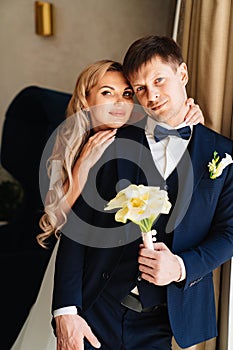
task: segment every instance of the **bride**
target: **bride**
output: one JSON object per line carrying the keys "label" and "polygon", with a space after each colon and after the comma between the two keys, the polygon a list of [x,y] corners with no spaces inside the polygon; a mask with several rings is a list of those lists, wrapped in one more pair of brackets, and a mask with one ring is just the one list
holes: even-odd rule
{"label": "bride", "polygon": [[[40,221],[40,226],[44,232],[37,236],[39,244],[45,247],[45,240],[54,233],[58,238],[59,232],[66,221],[66,214],[78,197],[86,181],[89,170],[97,161],[109,145],[114,141],[116,129],[126,123],[130,116],[133,106],[133,90],[123,75],[121,63],[108,60],[101,60],[89,66],[79,75],[74,92],[67,109],[67,118],[58,132],[52,155],[49,160],[50,185],[46,199],[45,212]],[[58,239],[46,270],[36,302],[31,309],[27,319],[16,340],[11,350],[56,350],[56,339],[51,324],[52,316],[51,311],[52,300],[53,280],[56,255],[59,243]],[[123,91],[121,98],[125,103],[127,112],[124,119],[118,120],[115,116],[110,117],[104,113],[104,104],[117,103],[118,91]],[[86,95],[92,95],[95,104],[101,107],[90,110],[91,104],[87,102]],[[115,90],[115,97],[112,90],[106,86],[113,86]],[[94,135],[90,137],[90,128],[93,127]],[[95,86],[102,87],[100,91],[95,91]],[[115,78],[113,79],[110,73],[114,72]],[[66,153],[69,148],[69,155]],[[64,159],[60,160],[63,154]]]}
{"label": "bride", "polygon": [[[50,183],[49,190],[46,196],[45,212],[40,221],[40,226],[44,232],[37,236],[38,243],[46,248],[46,239],[54,234],[58,239],[46,271],[35,303],[32,307],[27,319],[11,349],[12,350],[56,350],[56,340],[51,323],[52,319],[51,311],[53,283],[56,255],[59,243],[59,233],[67,220],[67,213],[79,196],[86,182],[89,170],[96,163],[107,148],[114,140],[117,128],[122,127],[130,118],[133,107],[133,91],[129,83],[122,73],[122,64],[109,60],[102,60],[89,65],[79,76],[72,96],[67,109],[67,118],[58,131],[52,154],[48,162],[48,168],[50,176]],[[186,100],[191,107],[185,119],[187,123],[192,124],[203,123],[203,117],[198,106],[194,104],[193,99]],[[123,118],[108,112],[120,99],[123,103],[126,112]],[[144,117],[143,113],[136,113],[136,119]]]}

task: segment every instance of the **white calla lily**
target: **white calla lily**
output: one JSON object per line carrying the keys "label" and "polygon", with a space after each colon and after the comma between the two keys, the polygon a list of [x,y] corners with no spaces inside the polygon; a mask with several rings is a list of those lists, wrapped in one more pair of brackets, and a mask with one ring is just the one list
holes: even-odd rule
{"label": "white calla lily", "polygon": [[150,232],[154,222],[160,214],[168,214],[171,208],[171,204],[168,199],[168,195],[166,191],[162,190],[158,187],[152,186],[136,185],[132,184],[127,187],[119,192],[116,197],[109,201],[105,210],[110,210],[120,208],[115,215],[115,220],[119,222],[126,223],[128,219],[133,222],[139,226],[142,232]]}

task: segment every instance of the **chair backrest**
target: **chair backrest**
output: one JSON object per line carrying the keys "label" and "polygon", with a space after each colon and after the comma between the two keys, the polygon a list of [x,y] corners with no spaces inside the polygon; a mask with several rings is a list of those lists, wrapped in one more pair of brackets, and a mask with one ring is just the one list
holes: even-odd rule
{"label": "chair backrest", "polygon": [[7,111],[3,128],[1,152],[1,162],[4,168],[18,180],[22,185],[27,187],[31,185],[35,186],[35,178],[38,178],[38,170],[41,155],[46,142],[52,131],[64,120],[66,108],[71,95],[66,93],[47,89],[35,86],[29,86],[21,91],[12,101]]}
{"label": "chair backrest", "polygon": [[1,165],[23,186],[24,194],[23,212],[20,213],[20,220],[24,222],[18,228],[22,225],[23,235],[27,234],[23,228],[24,226],[28,232],[32,228],[25,226],[25,221],[23,219],[31,221],[32,216],[42,208],[42,203],[39,188],[39,169],[41,156],[45,145],[50,135],[65,118],[65,114],[68,103],[72,94],[51,90],[46,88],[35,86],[29,86],[20,91],[11,103],[6,113],[3,129],[1,151]]}

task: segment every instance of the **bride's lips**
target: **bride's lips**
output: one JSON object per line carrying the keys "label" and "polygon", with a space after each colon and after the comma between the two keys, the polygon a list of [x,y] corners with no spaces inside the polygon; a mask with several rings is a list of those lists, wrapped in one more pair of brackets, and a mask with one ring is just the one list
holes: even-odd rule
{"label": "bride's lips", "polygon": [[125,116],[126,112],[123,110],[113,110],[109,112],[110,115],[118,117],[122,117]]}

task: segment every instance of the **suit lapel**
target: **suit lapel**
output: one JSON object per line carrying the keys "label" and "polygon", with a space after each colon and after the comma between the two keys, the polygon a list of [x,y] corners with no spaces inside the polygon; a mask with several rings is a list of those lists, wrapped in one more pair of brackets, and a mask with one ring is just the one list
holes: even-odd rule
{"label": "suit lapel", "polygon": [[144,129],[144,126],[141,122],[140,124],[128,126],[120,130],[115,141],[115,152],[117,164],[118,179],[121,180],[118,187],[117,191],[121,190],[125,187],[131,183],[138,184],[139,178],[139,169],[142,162],[143,152],[144,147],[149,148]]}
{"label": "suit lapel", "polygon": [[214,134],[206,132],[206,128],[202,125],[198,125],[194,127],[193,134],[189,149],[191,161],[192,161],[192,165],[194,177],[194,184],[193,189],[195,189],[202,177],[205,172],[208,171],[208,164],[213,157],[213,153],[215,150],[215,142],[216,142]]}
{"label": "suit lapel", "polygon": [[213,134],[206,132],[206,128],[202,125],[198,125],[193,128],[193,135],[187,150],[181,160],[177,167],[178,177],[178,192],[176,202],[165,231],[170,232],[175,231],[178,226],[182,230],[182,221],[189,207],[192,198],[193,192],[197,190],[197,187],[202,178],[208,176],[208,164],[213,157],[213,153],[215,149],[215,138]]}
{"label": "suit lapel", "polygon": [[[145,147],[149,148],[144,129],[144,122],[145,121],[141,122],[135,125],[131,125],[121,129],[117,133],[117,137],[114,143],[115,145],[115,156],[117,167],[118,179],[117,188],[117,192],[118,192],[130,184],[139,184],[140,178],[140,165],[142,161],[143,154],[143,150]],[[134,232],[139,232],[135,228],[135,224],[130,222],[124,225],[126,243],[129,243],[141,237]]]}

